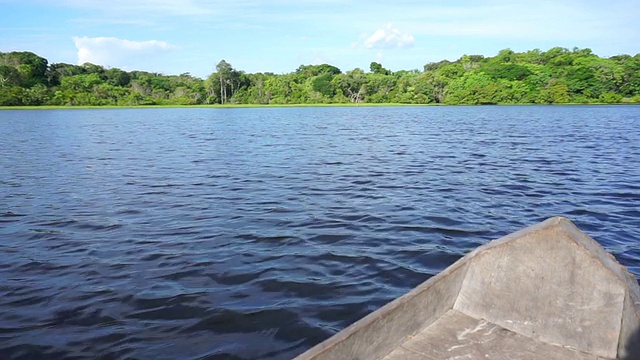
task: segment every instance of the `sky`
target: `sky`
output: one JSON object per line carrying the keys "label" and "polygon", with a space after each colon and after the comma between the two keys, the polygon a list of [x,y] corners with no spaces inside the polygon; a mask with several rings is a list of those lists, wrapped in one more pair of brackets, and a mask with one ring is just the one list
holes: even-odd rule
{"label": "sky", "polygon": [[249,73],[268,72],[279,74],[293,72],[301,65],[329,63],[346,72],[358,67],[368,72],[370,63],[376,61],[392,71],[422,69],[425,63],[457,59],[464,55],[495,56],[500,50],[508,48],[518,52],[536,49],[546,50],[558,46],[568,48],[589,48],[602,57],[624,54],[634,55],[640,52],[640,0],[421,0],[343,0],[55,0],[0,0],[0,52],[30,51],[48,59],[49,63],[81,64],[87,62],[128,71],[139,70],[175,75],[188,73],[204,79],[215,71],[215,65],[223,58],[236,69]]}

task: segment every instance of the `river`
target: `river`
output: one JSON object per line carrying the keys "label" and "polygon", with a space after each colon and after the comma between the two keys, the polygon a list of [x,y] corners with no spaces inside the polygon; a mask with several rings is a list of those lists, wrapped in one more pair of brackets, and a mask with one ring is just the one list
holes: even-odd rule
{"label": "river", "polygon": [[558,214],[569,218],[598,241],[635,275],[640,275],[640,106],[492,106],[488,107],[361,107],[18,110],[0,111],[0,353],[2,359],[286,359],[295,356],[431,277],[480,244]]}

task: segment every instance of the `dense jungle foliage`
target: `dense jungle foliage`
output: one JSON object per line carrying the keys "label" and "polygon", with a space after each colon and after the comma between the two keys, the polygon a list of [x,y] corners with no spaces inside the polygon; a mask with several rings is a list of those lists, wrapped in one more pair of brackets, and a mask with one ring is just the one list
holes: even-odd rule
{"label": "dense jungle foliage", "polygon": [[88,63],[77,65],[62,63],[49,64],[47,60],[31,52],[18,52],[0,53],[0,106],[40,105],[124,105],[273,104],[377,103],[430,104],[509,104],[608,103],[640,103],[640,55],[619,55],[603,59],[588,49],[569,49],[557,47],[546,51],[535,50],[519,53],[506,49],[493,57],[478,55],[465,55],[455,61],[443,61],[425,64],[423,70],[391,71],[373,61],[368,72],[358,68],[345,72],[332,65],[302,65],[293,72],[285,74],[261,73],[249,74],[237,69],[222,59],[216,66],[215,71],[206,80],[188,74],[172,75],[108,68]]}

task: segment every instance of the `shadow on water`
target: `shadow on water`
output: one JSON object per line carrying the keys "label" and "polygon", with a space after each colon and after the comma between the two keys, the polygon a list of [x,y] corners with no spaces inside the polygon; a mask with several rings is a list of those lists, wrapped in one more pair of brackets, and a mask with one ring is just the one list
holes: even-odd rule
{"label": "shadow on water", "polygon": [[630,339],[628,339],[626,343],[625,354],[621,359],[624,360],[640,360],[640,327],[635,330]]}

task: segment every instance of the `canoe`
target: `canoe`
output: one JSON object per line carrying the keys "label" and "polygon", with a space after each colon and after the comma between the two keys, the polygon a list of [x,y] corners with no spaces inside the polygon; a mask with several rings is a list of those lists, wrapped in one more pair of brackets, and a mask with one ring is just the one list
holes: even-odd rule
{"label": "canoe", "polygon": [[480,246],[437,275],[297,357],[297,360],[359,359],[363,360],[488,359],[640,359],[640,288],[636,279],[595,241],[580,230],[568,219],[555,217]]}

